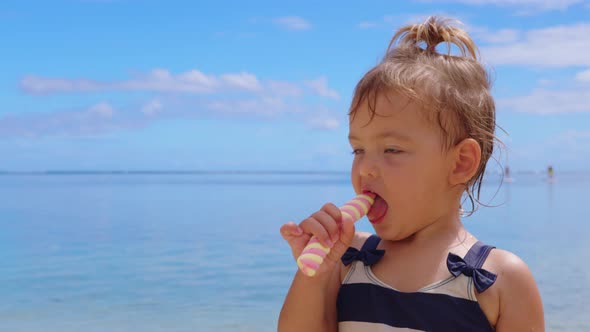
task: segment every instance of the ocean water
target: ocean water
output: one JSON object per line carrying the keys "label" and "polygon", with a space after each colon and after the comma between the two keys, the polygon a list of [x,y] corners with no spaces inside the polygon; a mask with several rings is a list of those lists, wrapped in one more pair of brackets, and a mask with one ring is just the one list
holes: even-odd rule
{"label": "ocean water", "polygon": [[[346,173],[260,173],[126,174],[0,174],[0,331],[20,332],[127,331],[275,331],[279,311],[296,267],[278,231],[283,222],[305,218],[327,201],[342,204],[354,195]],[[483,241],[514,252],[527,262],[537,281],[543,298],[547,331],[590,331],[590,225],[586,200],[590,195],[590,174],[556,174],[556,182],[547,182],[543,174],[514,174],[515,182],[500,184],[497,177],[485,183],[483,200],[499,206],[481,209],[465,220],[466,227]],[[370,231],[370,225],[364,220],[356,224],[359,229]]]}

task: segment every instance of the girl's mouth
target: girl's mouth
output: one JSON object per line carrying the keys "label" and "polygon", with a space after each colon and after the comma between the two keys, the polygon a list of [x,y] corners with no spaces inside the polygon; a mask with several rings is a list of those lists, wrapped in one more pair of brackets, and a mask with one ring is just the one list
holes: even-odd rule
{"label": "girl's mouth", "polygon": [[380,196],[376,194],[374,195],[376,195],[374,203],[368,213],[367,212],[367,217],[372,224],[377,224],[381,222],[384,218],[388,210],[388,205],[386,201]]}

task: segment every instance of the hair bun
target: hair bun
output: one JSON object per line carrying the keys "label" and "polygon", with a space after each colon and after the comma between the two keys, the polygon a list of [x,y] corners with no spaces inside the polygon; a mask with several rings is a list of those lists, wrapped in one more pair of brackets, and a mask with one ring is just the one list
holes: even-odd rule
{"label": "hair bun", "polygon": [[395,34],[390,43],[388,49],[388,53],[394,46],[401,47],[407,46],[419,48],[430,54],[438,54],[436,47],[443,42],[447,44],[447,55],[451,55],[451,45],[457,46],[463,56],[468,56],[474,59],[478,59],[477,48],[474,42],[464,30],[451,24],[461,22],[456,20],[434,16],[430,16],[422,24],[413,24],[403,27]]}

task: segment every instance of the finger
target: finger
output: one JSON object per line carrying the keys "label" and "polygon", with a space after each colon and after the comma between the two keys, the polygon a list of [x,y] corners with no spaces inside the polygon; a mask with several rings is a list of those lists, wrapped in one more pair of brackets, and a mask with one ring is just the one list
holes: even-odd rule
{"label": "finger", "polygon": [[303,229],[305,233],[311,234],[317,237],[322,244],[330,248],[334,245],[327,230],[314,216],[312,216],[302,221],[299,226]]}
{"label": "finger", "polygon": [[287,240],[291,237],[295,236],[299,236],[303,234],[303,230],[295,223],[293,221],[289,221],[280,228],[280,230],[281,236]]}
{"label": "finger", "polygon": [[339,263],[342,257],[350,246],[354,237],[354,227],[355,229],[354,223],[348,221],[344,221],[342,227],[341,234],[339,240],[334,245],[326,258],[333,262]]}
{"label": "finger", "polygon": [[346,219],[342,221],[342,224],[340,240],[340,241],[345,244],[346,247],[350,246],[354,237],[355,231],[354,221],[353,221],[349,219]]}
{"label": "finger", "polygon": [[323,211],[327,213],[335,220],[339,223],[341,221],[342,215],[342,214],[339,208],[335,205],[331,203],[326,203],[321,209],[321,211]]}
{"label": "finger", "polygon": [[354,237],[355,229],[354,223],[350,221],[343,221],[342,225],[341,234],[338,242],[336,242],[329,253],[327,258],[335,262],[339,262],[341,258],[350,246]]}
{"label": "finger", "polygon": [[338,221],[331,215],[323,210],[321,210],[315,213],[314,213],[313,217],[320,222],[327,231],[332,242],[338,241],[339,235],[339,228]]}

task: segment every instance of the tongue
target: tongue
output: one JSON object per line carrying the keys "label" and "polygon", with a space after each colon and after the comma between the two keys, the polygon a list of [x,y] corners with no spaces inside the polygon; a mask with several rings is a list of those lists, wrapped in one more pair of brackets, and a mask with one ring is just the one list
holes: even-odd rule
{"label": "tongue", "polygon": [[383,216],[384,216],[388,209],[388,206],[386,202],[379,196],[378,195],[375,199],[374,203],[369,211],[367,215],[367,217],[370,221],[374,221],[379,219]]}

